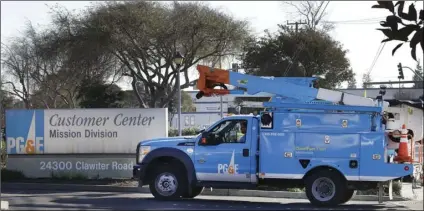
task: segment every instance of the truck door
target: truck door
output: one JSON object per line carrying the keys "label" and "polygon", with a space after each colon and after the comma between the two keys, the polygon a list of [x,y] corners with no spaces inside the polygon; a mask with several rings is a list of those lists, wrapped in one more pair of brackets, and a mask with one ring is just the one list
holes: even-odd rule
{"label": "truck door", "polygon": [[215,124],[203,134],[196,146],[195,155],[195,166],[197,179],[201,181],[239,182],[251,182],[251,177],[255,177],[255,174],[252,175],[251,168],[251,162],[254,161],[255,153],[250,149],[252,138],[252,117],[237,117],[233,117],[224,119]]}

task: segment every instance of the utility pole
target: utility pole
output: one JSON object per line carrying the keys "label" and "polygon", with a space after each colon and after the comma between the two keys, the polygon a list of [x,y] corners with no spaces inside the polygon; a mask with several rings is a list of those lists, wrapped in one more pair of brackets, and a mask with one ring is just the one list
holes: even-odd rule
{"label": "utility pole", "polygon": [[[297,21],[293,23],[289,23],[289,21],[287,21],[287,25],[295,25],[296,41],[297,42],[298,42],[298,37],[299,25],[303,25],[307,24],[306,22],[298,21]],[[298,66],[298,61],[297,57],[298,55],[296,54],[300,53],[300,48],[304,48],[299,45],[300,43],[296,43],[297,46],[299,46],[293,57],[294,69],[296,73]],[[286,72],[288,73],[288,69]]]}
{"label": "utility pole", "polygon": [[402,70],[402,65],[400,62],[397,67],[398,67],[398,71],[399,75],[398,77],[399,81],[399,96],[401,92],[401,79],[404,79],[403,68]]}
{"label": "utility pole", "polygon": [[295,25],[295,32],[298,33],[298,26],[301,25],[308,24],[305,22],[300,22],[302,21],[297,22],[297,21],[293,23],[289,23],[287,20],[287,25]]}
{"label": "utility pole", "polygon": [[[223,114],[223,98],[221,94],[220,96],[220,113],[221,119],[222,119],[224,115]],[[221,70],[222,66],[221,55],[220,57],[219,55],[219,67]],[[222,89],[222,87],[219,88]]]}

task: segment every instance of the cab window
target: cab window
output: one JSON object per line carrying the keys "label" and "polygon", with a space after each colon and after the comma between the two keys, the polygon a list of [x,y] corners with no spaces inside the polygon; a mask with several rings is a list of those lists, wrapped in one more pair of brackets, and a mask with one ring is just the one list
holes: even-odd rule
{"label": "cab window", "polygon": [[218,144],[227,143],[245,143],[246,141],[246,137],[245,137],[247,125],[247,120],[227,120],[217,125],[209,131],[208,135],[207,140],[210,143]]}

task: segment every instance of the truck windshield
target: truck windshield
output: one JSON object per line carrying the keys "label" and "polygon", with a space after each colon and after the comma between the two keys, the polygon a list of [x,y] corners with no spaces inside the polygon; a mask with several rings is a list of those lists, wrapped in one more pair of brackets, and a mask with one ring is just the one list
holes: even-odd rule
{"label": "truck windshield", "polygon": [[218,134],[226,128],[231,124],[231,121],[225,121],[215,127],[211,130],[211,133],[216,134]]}

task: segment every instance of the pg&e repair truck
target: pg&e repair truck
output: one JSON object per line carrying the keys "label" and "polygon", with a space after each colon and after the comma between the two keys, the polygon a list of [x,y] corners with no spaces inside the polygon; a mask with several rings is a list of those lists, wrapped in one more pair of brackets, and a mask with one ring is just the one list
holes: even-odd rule
{"label": "pg&e repair truck", "polygon": [[[256,189],[260,186],[289,187],[305,187],[307,197],[312,204],[324,206],[331,206],[345,203],[351,199],[355,190],[369,189],[379,187],[382,191],[382,183],[391,180],[413,174],[413,165],[406,159],[390,163],[386,151],[385,121],[383,117],[384,89],[377,100],[362,97],[315,87],[316,78],[301,78],[283,77],[267,78],[238,73],[199,65],[197,68],[200,74],[197,84],[199,91],[197,98],[217,95],[267,92],[275,95],[269,102],[264,103],[265,110],[259,115],[238,115],[226,117],[218,121],[194,137],[179,137],[144,140],[138,144],[136,151],[136,164],[133,168],[133,176],[139,181],[139,187],[148,185],[153,196],[158,199],[193,198],[200,194],[205,187],[239,189]],[[227,85],[233,85],[234,89],[228,90]],[[225,89],[213,89],[218,85]]]}

